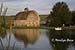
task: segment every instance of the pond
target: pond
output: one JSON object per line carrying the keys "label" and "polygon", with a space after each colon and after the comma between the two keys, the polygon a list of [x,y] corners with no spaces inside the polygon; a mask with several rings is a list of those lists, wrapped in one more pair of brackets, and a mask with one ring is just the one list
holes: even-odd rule
{"label": "pond", "polygon": [[75,30],[62,30],[58,31],[45,29],[14,29],[12,30],[6,30],[6,32],[5,33],[1,31],[0,32],[1,32],[0,35],[0,50],[74,50],[75,48]]}

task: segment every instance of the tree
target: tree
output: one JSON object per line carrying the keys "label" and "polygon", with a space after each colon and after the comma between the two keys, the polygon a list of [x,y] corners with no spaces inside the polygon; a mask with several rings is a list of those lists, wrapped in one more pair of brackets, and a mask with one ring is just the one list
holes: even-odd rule
{"label": "tree", "polygon": [[51,17],[51,24],[49,25],[56,26],[62,26],[64,24],[70,24],[71,22],[71,13],[66,3],[64,2],[57,2],[52,9],[52,10],[49,17]]}
{"label": "tree", "polygon": [[72,24],[75,24],[75,10],[73,11],[72,12]]}

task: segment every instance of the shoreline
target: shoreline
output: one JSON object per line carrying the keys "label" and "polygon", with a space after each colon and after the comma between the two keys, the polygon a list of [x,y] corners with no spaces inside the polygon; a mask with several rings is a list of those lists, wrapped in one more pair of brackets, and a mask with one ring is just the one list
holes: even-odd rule
{"label": "shoreline", "polygon": [[75,30],[75,26],[63,27],[49,27],[45,26],[35,27],[27,27],[23,26],[25,27],[11,27],[13,28],[7,27],[0,27],[0,29],[4,29],[2,28],[9,29],[49,29],[54,30],[56,28],[61,28],[63,30]]}

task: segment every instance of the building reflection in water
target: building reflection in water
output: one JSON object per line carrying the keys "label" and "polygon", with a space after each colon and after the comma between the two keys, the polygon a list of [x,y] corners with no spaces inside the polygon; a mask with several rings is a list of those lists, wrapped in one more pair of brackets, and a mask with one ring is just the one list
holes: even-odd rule
{"label": "building reflection in water", "polygon": [[26,48],[28,44],[34,44],[37,40],[40,34],[40,33],[39,29],[16,29],[14,34],[16,39],[20,41],[23,41],[25,46]]}
{"label": "building reflection in water", "polygon": [[[69,48],[69,46],[72,46],[72,48],[70,48],[71,50],[73,49],[73,50],[75,49],[75,30],[60,30],[61,31],[49,30],[49,33],[47,34],[49,38],[49,40],[52,47],[52,50],[70,50],[68,49]],[[59,41],[55,40],[58,39]],[[69,40],[71,40],[70,42]],[[66,39],[69,39],[69,40]],[[65,41],[64,40],[65,40]],[[73,40],[73,41],[72,41]],[[63,41],[64,41],[64,42]],[[74,47],[74,48],[73,48]]]}

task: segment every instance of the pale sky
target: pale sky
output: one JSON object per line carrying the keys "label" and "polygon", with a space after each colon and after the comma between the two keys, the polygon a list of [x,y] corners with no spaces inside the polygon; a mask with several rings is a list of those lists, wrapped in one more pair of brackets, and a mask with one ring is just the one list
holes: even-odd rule
{"label": "pale sky", "polygon": [[7,15],[14,15],[19,12],[22,11],[23,11],[24,8],[27,7],[30,9],[34,9],[35,10],[40,14],[49,14],[52,9],[52,8],[55,3],[60,1],[61,3],[62,1],[66,2],[69,7],[70,10],[74,10],[75,8],[75,0],[0,0],[0,4],[3,3],[4,7],[4,8],[8,7]]}

